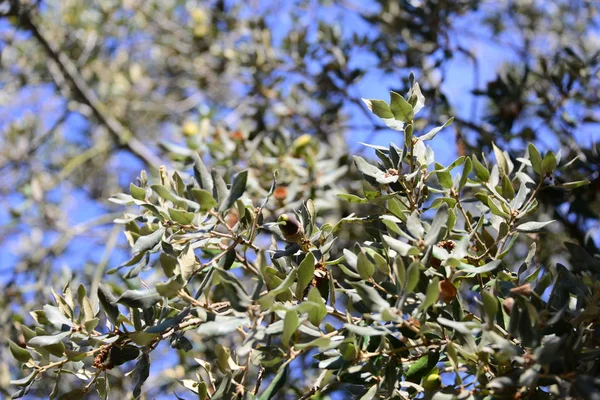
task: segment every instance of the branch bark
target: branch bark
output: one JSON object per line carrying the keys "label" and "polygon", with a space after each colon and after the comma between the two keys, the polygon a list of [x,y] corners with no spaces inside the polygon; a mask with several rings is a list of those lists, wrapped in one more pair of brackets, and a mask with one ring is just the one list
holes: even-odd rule
{"label": "branch bark", "polygon": [[[71,87],[80,101],[87,105],[101,124],[105,126],[116,144],[120,146],[124,147],[141,160],[148,165],[157,166],[161,164],[161,160],[143,143],[134,136],[131,131],[124,126],[116,119],[108,113],[105,106],[87,83],[80,73],[75,63],[63,52],[57,47],[49,41],[34,21],[31,10],[23,10],[20,16],[22,27],[30,31],[32,34],[41,45],[48,56],[58,67],[64,79]],[[56,85],[60,88],[61,84],[55,77],[54,80]]]}

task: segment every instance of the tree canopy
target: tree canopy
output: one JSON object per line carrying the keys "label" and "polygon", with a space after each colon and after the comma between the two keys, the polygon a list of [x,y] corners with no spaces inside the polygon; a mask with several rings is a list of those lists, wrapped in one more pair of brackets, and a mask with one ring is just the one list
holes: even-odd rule
{"label": "tree canopy", "polygon": [[1,304],[0,393],[17,398],[125,397],[226,399],[325,398],[598,398],[600,266],[598,225],[600,172],[598,137],[600,78],[599,5],[592,1],[348,1],[104,1],[100,2],[11,0],[0,3],[0,142]]}

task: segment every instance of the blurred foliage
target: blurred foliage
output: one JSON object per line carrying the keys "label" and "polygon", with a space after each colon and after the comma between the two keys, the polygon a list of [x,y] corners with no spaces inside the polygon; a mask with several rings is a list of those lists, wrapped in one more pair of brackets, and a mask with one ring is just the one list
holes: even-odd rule
{"label": "blurred foliage", "polygon": [[[104,314],[97,314],[99,288],[122,298],[123,292],[166,284],[152,315],[124,299],[120,321],[133,333],[175,316],[206,321],[192,300],[170,295],[185,287],[165,265],[180,266],[166,257],[191,259],[180,245],[199,240],[194,263],[207,264],[232,246],[243,231],[250,235],[236,245],[247,262],[255,267],[270,258],[258,249],[279,248],[266,231],[281,213],[305,209],[309,199],[318,213],[301,219],[315,234],[356,212],[365,224],[343,224],[332,236],[331,260],[344,256],[350,279],[335,276],[350,326],[330,328],[346,337],[341,355],[354,378],[337,373],[304,378],[293,370],[309,371],[314,353],[302,352],[291,362],[290,347],[266,348],[260,369],[269,383],[288,375],[282,390],[303,392],[316,381],[329,391],[358,378],[363,386],[342,386],[357,396],[370,387],[365,399],[392,389],[377,373],[385,365],[398,378],[427,348],[440,351],[440,374],[467,363],[455,385],[471,393],[476,386],[495,393],[546,386],[560,395],[575,390],[589,394],[597,383],[597,340],[591,332],[598,289],[595,275],[600,205],[600,146],[584,136],[600,123],[600,40],[598,30],[600,6],[594,1],[356,1],[348,0],[271,2],[207,1],[64,1],[5,0],[0,2],[0,153],[1,293],[0,334],[14,343],[0,348],[0,394],[14,394],[9,376],[18,376],[18,363],[10,361],[10,350],[21,363],[33,362],[22,350],[33,337],[77,327],[84,333],[107,333]],[[366,334],[383,310],[355,307],[356,293],[375,292],[394,308],[407,289],[398,286],[397,270],[373,280],[365,271],[353,271],[342,248],[379,262],[383,256],[390,267],[397,265],[380,235],[399,234],[384,215],[401,219],[398,227],[417,240],[400,213],[386,214],[374,198],[379,181],[351,163],[345,139],[373,141],[377,134],[409,125],[420,133],[445,123],[451,115],[456,119],[444,132],[458,157],[476,155],[499,185],[483,185],[485,173],[473,158],[462,218],[474,218],[472,229],[480,236],[468,250],[475,258],[503,259],[502,267],[481,281],[497,297],[515,302],[491,330],[488,324],[490,301],[475,284],[454,285],[462,300],[420,307],[426,299],[414,294],[407,296],[409,321],[455,321],[438,329],[450,330],[433,341],[425,335],[439,328],[422,326],[408,355],[391,363],[386,351],[399,345],[392,334]],[[111,397],[132,392],[156,357],[165,357],[161,376],[144,383],[143,397],[184,392],[198,367],[189,354],[184,332],[173,328],[167,338],[180,356],[173,360],[168,346],[160,345],[149,358],[130,348],[130,338],[116,335],[118,346],[97,339],[77,348],[45,350],[36,345],[36,362],[48,356],[27,395],[47,398],[53,384],[61,395],[93,378],[93,388],[110,381]],[[396,80],[390,88],[401,94],[412,88],[408,72],[414,71],[429,102],[414,120],[371,114],[361,100],[364,84],[385,77]],[[523,232],[505,255],[500,250],[515,234],[516,221],[497,199],[517,196],[522,184],[535,195],[538,219],[558,221],[547,228],[553,233]],[[457,208],[444,166],[426,163],[422,191],[407,207],[425,211],[422,225],[428,229],[432,204]],[[133,381],[116,368],[95,377],[87,357],[81,370],[49,368],[65,350],[96,353],[101,350],[105,361],[138,359]],[[530,141],[543,150],[553,150],[562,167],[533,185],[523,174],[536,169],[522,152]],[[436,276],[426,262],[431,255],[417,244],[418,254],[406,254],[407,267],[419,259],[420,291],[423,295],[438,276],[441,295],[454,295],[452,273]],[[295,304],[268,309],[274,321],[311,323],[326,335],[304,310],[304,294],[295,289],[276,295]],[[195,358],[219,361],[229,349],[236,355],[238,343],[229,336],[193,341]],[[450,93],[452,69],[460,59],[469,63],[475,81],[462,98]],[[248,273],[213,276],[211,300],[224,303],[238,279],[248,286]],[[155,231],[159,221],[165,230],[161,247],[134,252],[133,266],[105,276],[126,261],[140,239]],[[214,234],[232,235],[227,226],[240,230],[223,242],[187,236],[185,226],[221,226]],[[491,68],[479,49],[488,45],[506,56],[490,81],[481,82],[482,70]],[[249,383],[258,372],[243,368],[229,372],[224,358],[217,380],[228,391],[241,372]],[[269,276],[280,280],[303,262],[286,254]],[[214,186],[204,193],[199,172],[192,178],[198,155],[205,161]],[[235,186],[235,177],[245,176],[243,197],[230,205],[222,196]],[[430,371],[409,381],[434,389],[439,379]],[[411,173],[413,153],[407,140],[407,152],[398,176]],[[364,365],[371,377],[353,363],[362,351],[372,355]],[[315,272],[315,280],[342,273],[333,266]],[[564,358],[543,365],[536,361],[545,351]],[[511,327],[508,320],[529,321],[530,333]],[[509,331],[511,343],[497,342],[494,329]],[[122,203],[149,203],[122,216]],[[289,344],[307,343],[305,332],[284,339]],[[375,149],[385,169],[392,150]],[[273,369],[286,354],[293,371]],[[536,294],[510,291],[529,282]],[[458,241],[461,232],[445,231],[443,240]],[[56,306],[30,315],[54,296]],[[186,293],[193,298],[200,283],[194,278]],[[517,357],[509,369],[497,354]],[[281,334],[275,330],[253,344],[262,344]],[[217,306],[210,314],[241,312]],[[29,332],[34,320],[48,327]],[[498,221],[508,213],[508,233]],[[463,316],[451,307],[460,303],[467,312]],[[316,292],[308,290],[308,302],[316,303]],[[159,344],[133,342],[146,350]],[[497,159],[496,176],[488,160]],[[142,168],[150,175],[134,180]],[[86,292],[92,309],[83,306]],[[168,256],[146,256],[159,250]],[[477,302],[488,302],[483,314]],[[473,344],[466,331],[477,333]],[[471,364],[473,353],[482,363]],[[82,397],[77,388],[70,398]],[[135,200],[115,193],[128,192]]]}

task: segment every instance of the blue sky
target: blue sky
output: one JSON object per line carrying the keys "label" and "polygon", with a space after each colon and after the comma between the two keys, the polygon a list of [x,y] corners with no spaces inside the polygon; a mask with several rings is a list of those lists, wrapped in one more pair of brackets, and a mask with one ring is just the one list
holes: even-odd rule
{"label": "blue sky", "polygon": [[[51,86],[31,87],[8,104],[0,104],[0,128],[12,121],[22,118],[27,112],[42,113],[47,116],[40,131],[52,125],[54,116],[65,106],[64,102],[55,96]],[[446,79],[440,87],[453,102],[457,114],[467,120],[471,117],[473,98],[469,91],[473,89],[474,71],[471,61],[458,53],[446,66]],[[498,66],[507,61],[514,61],[516,56],[500,45],[495,46],[484,38],[491,34],[476,26],[475,32],[481,33],[481,37],[474,36],[466,37],[456,35],[452,38],[477,54],[482,61],[479,67],[479,84],[482,88],[486,82],[495,78]],[[97,263],[103,255],[102,244],[84,237],[74,239],[65,256],[57,267],[67,267],[76,270],[89,263]],[[389,100],[389,90],[396,86],[401,76],[395,76],[371,69],[354,89],[356,96]],[[69,222],[74,225],[87,221],[116,207],[87,201],[85,194],[74,190],[68,205]],[[351,35],[353,31],[362,32],[367,31],[367,25],[357,16],[341,10],[332,13],[330,9],[321,9],[319,17],[333,21],[341,18],[345,36]],[[456,156],[456,146],[454,134],[451,128],[440,133],[432,145],[440,163],[450,163]],[[112,165],[115,171],[120,171],[119,182],[125,187],[135,179],[141,167],[138,161],[123,152]],[[15,236],[4,242],[0,250],[0,282],[9,276],[6,272],[11,270],[17,258],[15,253],[22,238]],[[86,142],[86,120],[72,113],[62,131],[66,140]],[[402,138],[400,133],[389,130],[380,132],[373,137],[373,144],[386,145],[390,142],[401,142]],[[348,104],[345,109],[350,117],[352,125],[365,126],[372,122],[361,112],[357,112],[355,104]],[[577,133],[577,139],[583,143],[596,142],[600,139],[600,134],[596,128],[584,126]],[[356,152],[361,146],[357,144],[369,135],[370,129],[359,129],[347,134],[349,148]],[[163,365],[172,365],[176,359],[153,357],[152,376],[156,376]],[[111,258],[108,269],[116,267],[129,257],[129,253],[116,251]],[[24,199],[18,194],[14,194],[5,199],[0,199],[0,205],[18,206]],[[362,54],[354,62],[368,67],[373,61],[368,54]],[[542,146],[550,149],[558,145],[550,136],[542,137]],[[0,207],[0,226],[5,225],[9,218],[7,207]],[[60,196],[70,189],[68,180],[49,197]],[[471,25],[478,15],[459,18],[457,25]],[[478,118],[482,117],[485,104],[483,99],[477,102],[476,111]],[[42,245],[48,245],[57,238],[50,233],[42,239]],[[280,22],[284,25],[291,21],[282,13]],[[0,21],[0,32],[6,28],[5,22]],[[275,36],[285,34],[283,27],[280,32],[274,31]],[[306,24],[310,23],[312,16],[306,15]],[[371,7],[370,3],[360,6]],[[32,233],[25,229],[25,235]],[[178,394],[184,394],[182,389]]]}

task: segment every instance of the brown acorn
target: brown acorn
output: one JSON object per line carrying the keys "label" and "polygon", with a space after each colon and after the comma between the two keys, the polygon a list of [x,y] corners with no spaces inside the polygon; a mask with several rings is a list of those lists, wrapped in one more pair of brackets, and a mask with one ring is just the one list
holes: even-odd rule
{"label": "brown acorn", "polygon": [[296,218],[295,216],[288,214],[283,214],[278,217],[278,223],[283,237],[287,242],[299,244],[303,251],[307,251],[310,246],[310,241],[305,235],[304,230],[300,222]]}
{"label": "brown acorn", "polygon": [[439,296],[441,300],[447,303],[453,301],[457,294],[457,290],[453,283],[447,279],[443,279],[445,280],[439,282]]}
{"label": "brown acorn", "polygon": [[300,244],[304,236],[304,231],[302,226],[295,216],[287,214],[283,214],[278,217],[278,223],[283,236],[285,240],[292,243],[296,243]]}

